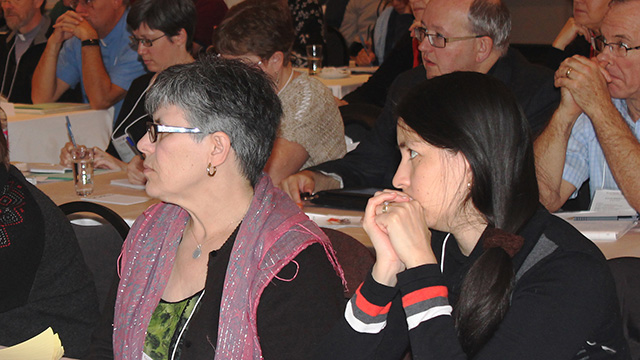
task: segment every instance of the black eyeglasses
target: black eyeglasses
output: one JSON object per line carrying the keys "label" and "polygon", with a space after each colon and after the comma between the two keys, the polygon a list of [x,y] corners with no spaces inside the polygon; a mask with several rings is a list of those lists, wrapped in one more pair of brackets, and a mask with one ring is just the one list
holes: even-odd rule
{"label": "black eyeglasses", "polygon": [[445,37],[438,33],[432,34],[428,33],[428,30],[424,27],[415,27],[414,30],[414,35],[417,41],[421,43],[427,37],[432,47],[441,48],[445,48],[447,43],[478,38],[483,37],[488,35],[477,35],[458,37]]}
{"label": "black eyeglasses", "polygon": [[189,128],[173,126],[164,125],[152,122],[146,122],[147,132],[149,136],[150,143],[155,143],[158,139],[158,134],[163,133],[186,133],[195,134],[202,133],[201,129],[195,128]]}
{"label": "black eyeglasses", "polygon": [[619,57],[625,57],[628,51],[640,49],[640,46],[630,47],[626,44],[622,42],[608,43],[603,36],[598,36],[594,38],[594,43],[596,51],[600,52],[604,51],[605,47],[609,47],[613,55]]}
{"label": "black eyeglasses", "polygon": [[129,36],[130,41],[132,47],[137,48],[140,43],[145,47],[152,47],[154,42],[159,39],[166,36],[166,34],[164,34],[154,39],[152,39],[138,38],[133,35]]}

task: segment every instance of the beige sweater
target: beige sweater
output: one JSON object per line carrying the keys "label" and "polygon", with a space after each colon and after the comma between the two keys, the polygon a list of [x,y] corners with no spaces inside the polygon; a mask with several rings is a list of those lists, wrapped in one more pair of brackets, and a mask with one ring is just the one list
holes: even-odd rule
{"label": "beige sweater", "polygon": [[318,80],[310,77],[305,73],[292,80],[279,94],[284,113],[277,136],[292,142],[296,142],[305,148],[309,156],[302,169],[342,157],[346,154],[346,146],[344,136],[344,125],[331,91]]}

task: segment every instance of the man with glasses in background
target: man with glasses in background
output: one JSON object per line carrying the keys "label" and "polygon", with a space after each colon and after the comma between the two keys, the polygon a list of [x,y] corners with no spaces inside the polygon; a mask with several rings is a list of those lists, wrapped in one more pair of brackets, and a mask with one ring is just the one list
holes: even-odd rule
{"label": "man with glasses in background", "polygon": [[7,26],[11,31],[0,36],[0,74],[2,78],[0,88],[1,94],[11,102],[24,103],[31,103],[31,81],[34,70],[44,50],[51,27],[49,18],[43,15],[45,0],[1,0],[1,4]]}
{"label": "man with glasses in background", "polygon": [[116,118],[127,90],[134,79],[145,73],[144,65],[138,60],[138,55],[130,44],[130,33],[127,28],[126,19],[128,12],[128,0],[74,0],[71,5],[76,11],[68,11],[57,19],[53,33],[49,38],[46,48],[34,73],[32,84],[32,98],[34,103],[56,102],[62,94],[71,87],[81,84],[84,101],[89,103],[93,109],[104,109],[115,106],[114,118]]}
{"label": "man with glasses in background", "polygon": [[316,166],[293,175],[283,181],[280,185],[296,202],[301,203],[300,193],[347,187],[365,186],[392,188],[392,179],[400,160],[396,137],[396,121],[393,108],[405,93],[421,81],[456,71],[471,71],[490,74],[504,82],[514,93],[525,113],[534,133],[541,131],[557,107],[560,95],[553,85],[553,74],[551,70],[528,63],[520,53],[508,47],[511,24],[509,11],[500,0],[429,0],[423,13],[420,26],[415,29],[415,35],[419,42],[423,65],[399,75],[391,86],[385,107],[369,137],[360,143],[358,147],[343,158]]}
{"label": "man with glasses in background", "polygon": [[566,59],[555,73],[555,84],[562,90],[562,99],[548,126],[534,144],[541,201],[549,210],[556,211],[588,178],[592,199],[596,189],[620,189],[627,201],[636,211],[640,210],[640,128],[640,109],[640,0],[613,0],[601,26],[601,35],[595,38],[597,57],[590,59],[580,56]]}

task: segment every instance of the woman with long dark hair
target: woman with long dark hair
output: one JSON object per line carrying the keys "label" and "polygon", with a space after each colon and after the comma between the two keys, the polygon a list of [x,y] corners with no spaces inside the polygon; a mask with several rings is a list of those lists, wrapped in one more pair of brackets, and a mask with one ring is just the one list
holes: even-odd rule
{"label": "woman with long dark hair", "polygon": [[328,338],[321,357],[359,359],[400,359],[409,347],[415,359],[517,359],[628,358],[628,349],[623,337],[614,284],[603,256],[597,248],[567,223],[550,214],[539,204],[532,146],[527,122],[514,97],[502,83],[488,75],[458,72],[432,79],[411,90],[398,107],[398,144],[403,156],[392,183],[403,191],[387,190],[378,193],[368,202],[363,222],[376,250],[377,259],[372,272],[347,305],[344,319]]}

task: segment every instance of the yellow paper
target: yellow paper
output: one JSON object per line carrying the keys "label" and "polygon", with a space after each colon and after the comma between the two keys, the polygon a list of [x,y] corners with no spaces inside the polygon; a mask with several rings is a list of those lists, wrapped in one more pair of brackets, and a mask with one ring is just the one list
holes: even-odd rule
{"label": "yellow paper", "polygon": [[60,340],[58,334],[54,333],[51,327],[49,327],[37,336],[23,342],[7,348],[0,350],[0,359],[5,360],[22,360],[26,359],[35,360],[58,360],[62,358],[64,351]]}

